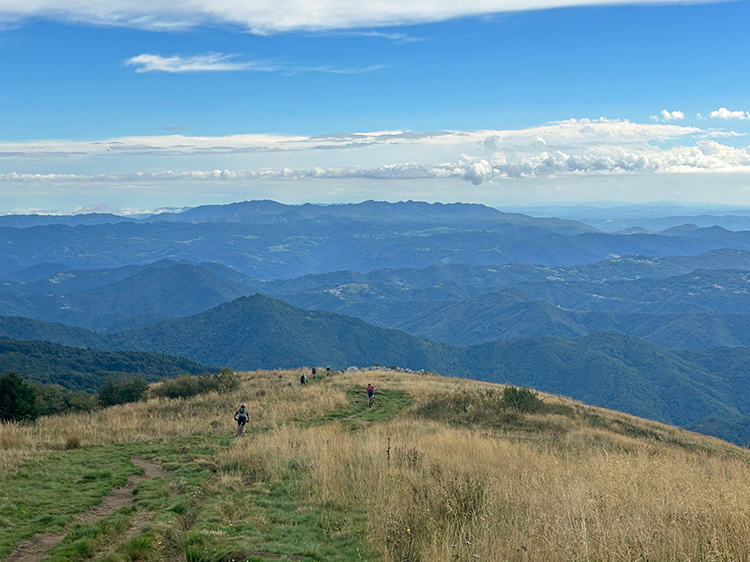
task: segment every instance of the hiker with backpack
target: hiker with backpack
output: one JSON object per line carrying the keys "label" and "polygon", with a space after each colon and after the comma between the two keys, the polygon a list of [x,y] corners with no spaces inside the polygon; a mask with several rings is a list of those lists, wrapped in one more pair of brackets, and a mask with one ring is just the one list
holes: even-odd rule
{"label": "hiker with backpack", "polygon": [[234,417],[238,424],[236,435],[238,437],[243,436],[245,431],[245,426],[249,418],[249,413],[244,404],[240,406],[240,407],[235,414]]}
{"label": "hiker with backpack", "polygon": [[374,404],[374,392],[375,388],[374,387],[370,382],[367,387],[367,392],[369,404],[369,407],[372,408]]}
{"label": "hiker with backpack", "polygon": [[300,384],[302,385],[306,385],[307,379],[307,378],[303,373],[300,378]]}

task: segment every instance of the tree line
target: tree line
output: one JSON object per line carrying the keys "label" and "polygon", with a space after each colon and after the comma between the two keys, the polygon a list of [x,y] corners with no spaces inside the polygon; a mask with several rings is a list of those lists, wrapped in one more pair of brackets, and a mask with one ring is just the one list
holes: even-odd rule
{"label": "tree line", "polygon": [[170,398],[186,397],[213,391],[224,392],[232,390],[239,385],[238,375],[229,367],[225,367],[218,373],[209,373],[197,375],[184,375],[174,379],[165,379],[151,386],[142,375],[117,378],[109,377],[96,394],[66,389],[60,385],[30,382],[13,372],[0,375],[0,421],[32,422],[40,416],[72,412],[85,412],[120,404],[135,402],[149,398],[165,397]]}

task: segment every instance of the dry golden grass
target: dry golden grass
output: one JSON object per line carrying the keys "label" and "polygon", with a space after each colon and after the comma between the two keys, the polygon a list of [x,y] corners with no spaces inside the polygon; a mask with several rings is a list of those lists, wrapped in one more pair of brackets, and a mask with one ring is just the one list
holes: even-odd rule
{"label": "dry golden grass", "polygon": [[281,480],[293,460],[301,475],[300,490],[313,504],[337,506],[366,513],[367,540],[386,562],[475,560],[502,561],[713,561],[730,562],[750,561],[750,454],[721,441],[622,414],[582,405],[560,397],[545,396],[545,401],[603,418],[614,427],[636,428],[652,438],[643,438],[588,424],[586,416],[534,415],[537,432],[496,427],[463,427],[417,417],[413,411],[355,432],[338,423],[306,424],[302,421],[336,410],[346,403],[345,389],[371,382],[378,388],[404,390],[417,408],[438,394],[460,390],[477,391],[494,385],[456,379],[377,372],[341,374],[326,383],[299,387],[299,371],[245,373],[240,391],[222,396],[211,394],[182,401],[152,401],[113,408],[95,414],[46,418],[36,426],[0,426],[0,470],[6,470],[34,451],[63,447],[72,434],[79,437],[82,445],[168,438],[177,434],[233,432],[232,413],[242,401],[252,412],[251,426],[267,430],[239,440],[217,454],[215,460],[228,484]]}
{"label": "dry golden grass", "polygon": [[331,411],[341,406],[346,400],[344,393],[332,386],[317,384],[312,392],[298,385],[299,373],[295,371],[273,372],[242,373],[240,389],[227,394],[207,393],[187,400],[162,398],[117,406],[94,412],[43,417],[33,424],[0,423],[0,477],[32,454],[39,452],[64,449],[72,439],[77,439],[82,446],[166,439],[179,435],[213,433],[233,434],[236,426],[232,416],[242,402],[251,412],[251,427],[267,428]]}
{"label": "dry golden grass", "polygon": [[[337,425],[307,427],[283,425],[223,453],[221,462],[248,481],[281,478],[292,460],[307,474],[302,487],[314,502],[366,511],[369,541],[385,561],[515,560],[532,561],[606,560],[733,561],[750,560],[750,466],[745,452],[720,441],[617,413],[591,408],[591,412],[640,427],[682,445],[628,436],[586,426],[583,421],[552,415],[563,431],[519,443],[518,434],[452,427],[409,416],[370,426],[366,431],[353,433]],[[477,388],[477,382],[368,374],[347,375],[336,382],[341,385],[368,382],[372,378],[376,386],[405,389],[418,402],[437,392],[461,388]],[[560,397],[547,400],[584,408]]]}
{"label": "dry golden grass", "polygon": [[222,462],[250,481],[280,478],[292,459],[308,474],[303,487],[315,502],[367,511],[368,537],[384,560],[448,560],[480,558],[486,560],[750,560],[750,471],[745,460],[722,458],[617,436],[624,446],[618,449],[596,447],[597,441],[574,435],[557,449],[511,442],[486,433],[403,419],[371,427],[367,432],[354,433],[332,425],[307,428],[284,426],[240,444],[223,455]]}

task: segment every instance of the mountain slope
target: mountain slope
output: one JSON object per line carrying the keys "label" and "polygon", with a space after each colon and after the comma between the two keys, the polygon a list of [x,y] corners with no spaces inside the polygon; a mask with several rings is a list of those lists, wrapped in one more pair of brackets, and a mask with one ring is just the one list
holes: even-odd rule
{"label": "mountain slope", "polygon": [[109,352],[71,347],[40,341],[18,340],[0,338],[0,373],[13,372],[29,380],[46,384],[55,383],[72,390],[97,391],[109,376],[143,375],[149,381],[157,381],[164,377],[172,377],[182,374],[197,374],[207,372],[216,372],[218,369],[204,365],[182,358],[142,352]]}
{"label": "mountain slope", "polygon": [[0,316],[0,337],[22,340],[37,340],[75,347],[105,349],[108,344],[106,338],[88,329],[23,317],[7,316]]}
{"label": "mountain slope", "polygon": [[464,364],[472,366],[473,378],[495,382],[507,382],[570,396],[574,398],[645,417],[679,425],[687,424],[707,416],[710,410],[720,417],[730,416],[739,411],[733,387],[715,371],[704,368],[675,353],[670,352],[639,339],[612,333],[603,333],[574,340],[559,338],[529,338],[507,342],[496,342],[465,348]]}
{"label": "mountain slope", "polygon": [[247,294],[249,290],[199,266],[185,264],[162,264],[158,267],[149,267],[111,283],[88,290],[66,294],[51,294],[20,295],[0,294],[0,313],[7,315],[20,315],[94,329],[104,328],[133,317],[148,324],[173,316],[183,316],[193,314]]}
{"label": "mountain slope", "polygon": [[695,312],[651,314],[644,312],[581,311],[563,308],[544,301],[535,300],[518,289],[508,289],[459,301],[424,300],[408,301],[383,298],[384,291],[371,285],[353,284],[340,286],[334,290],[312,293],[295,294],[284,297],[287,302],[305,309],[327,310],[356,317],[379,326],[403,330],[418,336],[458,345],[470,345],[492,340],[544,336],[580,337],[603,331],[613,331],[638,337],[669,349],[690,349],[723,346],[750,346],[750,315],[708,312]]}
{"label": "mountain slope", "polygon": [[285,367],[301,365],[330,364],[340,368],[353,364],[392,364],[420,369],[455,371],[454,349],[449,346],[425,340],[397,331],[374,327],[360,320],[332,313],[304,311],[277,300],[255,295],[223,304],[206,312],[186,318],[169,320],[140,330],[115,334],[110,339],[110,345],[123,349],[139,349],[179,355],[212,364],[227,364],[240,369]]}

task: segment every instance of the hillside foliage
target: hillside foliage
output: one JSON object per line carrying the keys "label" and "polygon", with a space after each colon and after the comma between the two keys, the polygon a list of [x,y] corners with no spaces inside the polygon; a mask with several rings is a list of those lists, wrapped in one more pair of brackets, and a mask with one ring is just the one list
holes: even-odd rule
{"label": "hillside foliage", "polygon": [[7,373],[0,376],[0,420],[5,421],[34,421],[39,415],[39,411],[36,393],[33,387],[25,382],[21,377],[14,373]]}
{"label": "hillside foliage", "polygon": [[97,391],[108,377],[117,378],[130,375],[142,375],[146,380],[155,381],[165,377],[173,377],[183,373],[197,374],[217,369],[182,358],[137,351],[120,352],[116,351],[109,352],[79,348],[39,341],[25,341],[0,338],[0,371],[13,371],[30,381],[48,384],[57,384],[71,390]]}

